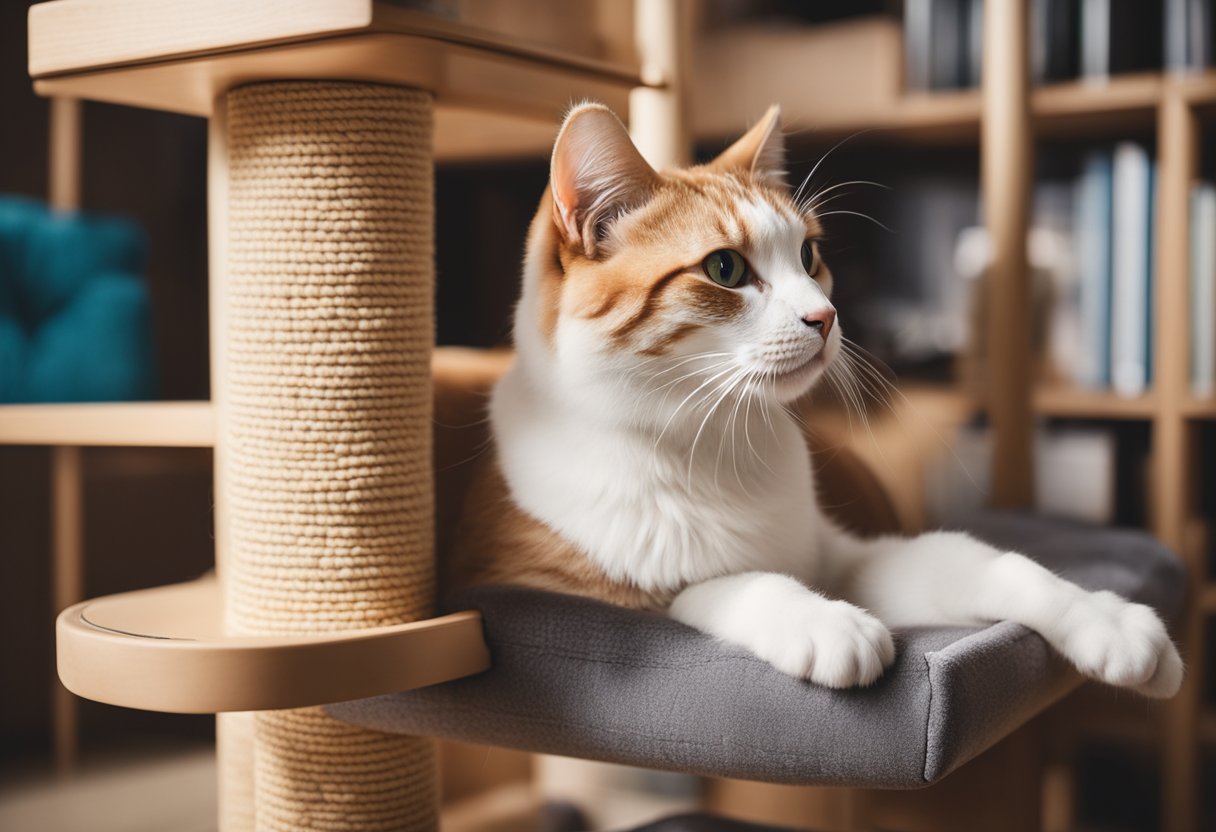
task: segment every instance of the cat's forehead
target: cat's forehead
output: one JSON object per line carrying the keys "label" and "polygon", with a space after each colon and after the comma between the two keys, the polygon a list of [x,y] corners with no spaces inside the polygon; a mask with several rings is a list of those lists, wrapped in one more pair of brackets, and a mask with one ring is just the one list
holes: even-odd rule
{"label": "cat's forehead", "polygon": [[655,238],[654,242],[670,242],[673,235],[702,246],[717,247],[726,245],[744,248],[767,248],[793,238],[818,235],[820,231],[817,218],[799,209],[787,192],[756,177],[734,173],[720,173],[701,168],[663,172],[664,184],[654,199],[626,223],[623,229],[630,238]]}

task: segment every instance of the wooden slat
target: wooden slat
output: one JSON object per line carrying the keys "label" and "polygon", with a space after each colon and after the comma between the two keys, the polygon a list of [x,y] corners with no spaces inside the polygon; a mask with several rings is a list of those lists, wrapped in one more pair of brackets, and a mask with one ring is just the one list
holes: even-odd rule
{"label": "wooden slat", "polygon": [[1192,396],[1188,396],[1181,402],[1181,408],[1184,415],[1190,418],[1199,419],[1216,419],[1216,398],[1196,398]]}
{"label": "wooden slat", "polygon": [[140,402],[128,403],[8,405],[0,408],[0,445],[148,446],[153,447],[211,447],[214,442],[215,427],[211,402]]}
{"label": "wooden slat", "polygon": [[1031,293],[1026,241],[1030,217],[1030,194],[1033,176],[1033,154],[1029,108],[1028,9],[1025,0],[989,4],[984,14],[983,107],[981,146],[981,183],[984,213],[992,251],[992,263],[987,274],[987,378],[1000,380],[985,391],[993,432],[991,502],[995,507],[1026,507],[1033,503],[1033,430],[1031,382]]}
{"label": "wooden slat", "polygon": [[[142,64],[35,79],[35,91],[43,95],[69,95],[86,99],[206,117],[218,96],[227,90],[252,81],[311,78],[329,78],[412,87],[434,92],[440,107],[474,108],[555,123],[572,100],[595,97],[624,115],[634,80],[628,76],[599,72],[592,68],[551,62],[414,35],[370,33],[300,43],[272,45],[251,51],[189,57],[163,64]],[[493,136],[486,136],[486,146],[492,145]]]}
{"label": "wooden slat", "polygon": [[29,17],[29,73],[36,78],[79,73],[114,67],[177,61],[201,56],[241,52],[328,39],[354,33],[407,35],[613,77],[628,84],[640,83],[637,68],[621,62],[600,60],[594,56],[564,51],[526,39],[373,0],[214,0],[202,4],[193,0],[56,0],[31,6]]}
{"label": "wooden slat", "polygon": [[[1157,192],[1154,287],[1154,386],[1159,403],[1153,426],[1151,514],[1154,534],[1163,542],[1183,554],[1191,584],[1197,586],[1205,579],[1202,554],[1187,547],[1188,518],[1193,509],[1196,480],[1192,430],[1181,409],[1189,393],[1189,203],[1191,184],[1198,169],[1199,127],[1189,104],[1176,88],[1167,86],[1160,110],[1158,130],[1159,178]],[[1197,721],[1202,698],[1202,673],[1191,672],[1187,674],[1180,694],[1170,703],[1165,734],[1163,828],[1168,832],[1192,832],[1198,827]],[[1193,602],[1185,612],[1180,634],[1186,657],[1192,666],[1200,666],[1204,654],[1202,617]]]}
{"label": "wooden slat", "polygon": [[1153,418],[1156,411],[1156,398],[1150,394],[1133,398],[1122,397],[1111,392],[1086,390],[1077,388],[1049,386],[1036,389],[1034,397],[1034,410],[1039,415],[1061,417],[1128,420]]}

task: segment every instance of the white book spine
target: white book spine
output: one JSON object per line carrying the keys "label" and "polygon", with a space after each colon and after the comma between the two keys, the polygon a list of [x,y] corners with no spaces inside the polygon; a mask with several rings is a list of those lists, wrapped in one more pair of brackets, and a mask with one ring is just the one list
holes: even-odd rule
{"label": "white book spine", "polygon": [[1148,374],[1149,209],[1150,164],[1146,150],[1134,143],[1126,142],[1116,146],[1114,158],[1113,243],[1113,287],[1111,324],[1111,371],[1114,390],[1121,395],[1134,398],[1147,390]]}
{"label": "white book spine", "polygon": [[1164,61],[1166,68],[1175,71],[1188,69],[1188,40],[1187,21],[1189,0],[1165,0],[1164,11]]}
{"label": "white book spine", "polygon": [[1190,237],[1191,243],[1191,300],[1190,304],[1191,378],[1193,392],[1198,396],[1207,397],[1216,392],[1216,186],[1208,181],[1195,184],[1192,192]]}
{"label": "white book spine", "polygon": [[1084,79],[1101,82],[1108,78],[1110,70],[1110,0],[1082,0],[1081,19],[1082,46],[1081,51],[1081,73]]}

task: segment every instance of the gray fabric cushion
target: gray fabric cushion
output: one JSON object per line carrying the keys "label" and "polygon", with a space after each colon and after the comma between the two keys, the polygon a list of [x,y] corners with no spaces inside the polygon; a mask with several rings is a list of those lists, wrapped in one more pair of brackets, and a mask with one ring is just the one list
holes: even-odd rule
{"label": "gray fabric cushion", "polygon": [[[898,658],[878,683],[865,690],[836,691],[793,680],[745,652],[657,614],[640,613],[582,599],[518,588],[496,587],[475,590],[453,600],[455,606],[481,609],[493,658],[493,669],[477,676],[419,690],[328,706],[329,713],[342,720],[390,732],[428,735],[643,766],[782,783],[914,788],[937,780],[987,748],[1077,684],[1079,679],[1036,633],[1006,621],[981,629],[919,628],[896,634]],[[1170,618],[1181,608],[1183,573],[1178,558],[1146,534],[1087,526],[1028,515],[990,513],[976,518],[967,529],[1002,548],[1022,551],[1085,587],[1111,590],[1153,606]]]}

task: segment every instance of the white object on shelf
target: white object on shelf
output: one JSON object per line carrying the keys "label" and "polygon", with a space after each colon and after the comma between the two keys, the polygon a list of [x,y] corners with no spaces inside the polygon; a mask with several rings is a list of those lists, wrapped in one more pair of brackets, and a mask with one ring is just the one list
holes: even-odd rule
{"label": "white object on shelf", "polygon": [[1123,142],[1116,146],[1114,157],[1112,272],[1113,278],[1111,320],[1111,380],[1117,394],[1129,397],[1142,395],[1148,388],[1150,372],[1149,337],[1150,303],[1150,256],[1152,193],[1152,167],[1147,151],[1137,143]]}

